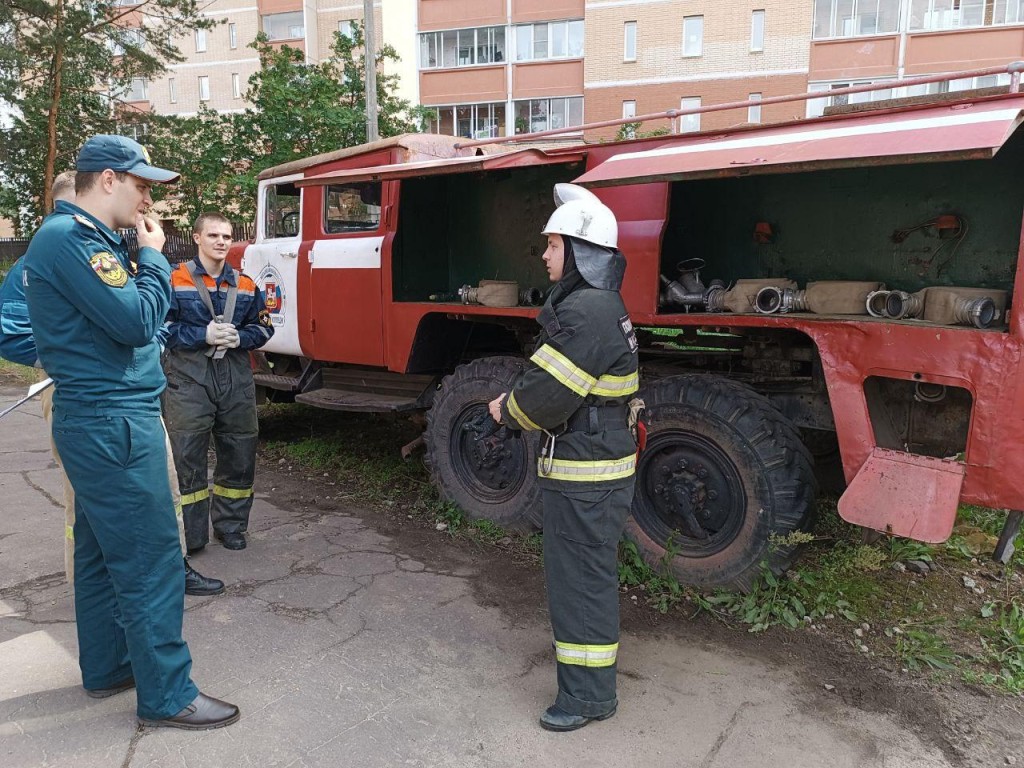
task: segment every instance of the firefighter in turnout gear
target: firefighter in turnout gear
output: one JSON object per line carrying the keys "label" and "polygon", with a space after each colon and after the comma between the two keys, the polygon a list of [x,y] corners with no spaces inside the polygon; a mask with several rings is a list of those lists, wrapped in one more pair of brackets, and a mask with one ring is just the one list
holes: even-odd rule
{"label": "firefighter in turnout gear", "polygon": [[569,731],[612,716],[616,710],[616,664],[619,630],[617,547],[632,503],[637,447],[629,413],[638,411],[639,401],[629,402],[639,387],[636,337],[619,293],[625,269],[625,259],[617,249],[617,224],[612,212],[588,190],[563,183],[555,186],[556,209],[543,231],[549,238],[544,258],[551,280],[556,283],[538,317],[542,330],[530,365],[510,391],[496,398],[488,407],[494,419],[515,429],[539,434],[542,444],[538,470],[544,509],[544,560],[549,610],[555,641],[558,688],[556,702],[543,713],[539,723],[548,730]]}
{"label": "firefighter in turnout gear", "polygon": [[[172,297],[167,319],[159,337],[166,348],[164,368],[168,384],[163,396],[163,409],[179,478],[187,549],[193,553],[207,545],[211,520],[215,535],[228,550],[245,549],[245,534],[252,505],[258,430],[254,382],[248,353],[269,341],[274,331],[260,291],[251,278],[233,269],[225,260],[233,238],[230,222],[220,214],[206,213],[197,218],[192,234],[200,249],[197,257],[178,266],[171,275]],[[208,486],[207,456],[212,433],[216,456],[212,495]]]}

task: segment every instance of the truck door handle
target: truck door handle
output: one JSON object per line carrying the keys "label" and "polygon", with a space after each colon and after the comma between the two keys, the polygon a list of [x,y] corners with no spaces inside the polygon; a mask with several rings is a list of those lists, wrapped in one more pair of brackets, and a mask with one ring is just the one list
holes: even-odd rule
{"label": "truck door handle", "polygon": [[280,255],[284,257],[295,258],[297,257],[298,253],[293,251],[294,252],[281,252],[281,254]]}

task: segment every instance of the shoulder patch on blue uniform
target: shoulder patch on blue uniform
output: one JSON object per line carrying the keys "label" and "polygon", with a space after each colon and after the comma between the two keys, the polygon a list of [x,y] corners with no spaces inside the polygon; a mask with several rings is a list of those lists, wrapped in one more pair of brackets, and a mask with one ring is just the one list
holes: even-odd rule
{"label": "shoulder patch on blue uniform", "polygon": [[267,327],[272,327],[273,324],[271,318],[270,313],[267,309],[263,309],[258,312],[258,322],[263,325]]}
{"label": "shoulder patch on blue uniform", "polygon": [[105,284],[119,288],[125,286],[128,280],[128,275],[118,259],[109,252],[99,252],[90,257],[89,264],[97,275]]}
{"label": "shoulder patch on blue uniform", "polygon": [[638,349],[638,342],[636,338],[635,331],[629,316],[623,316],[619,321],[619,326],[632,353],[636,353]]}
{"label": "shoulder patch on blue uniform", "polygon": [[92,221],[86,217],[80,214],[74,214],[73,217],[75,221],[82,225],[95,230],[97,229],[96,225]]}

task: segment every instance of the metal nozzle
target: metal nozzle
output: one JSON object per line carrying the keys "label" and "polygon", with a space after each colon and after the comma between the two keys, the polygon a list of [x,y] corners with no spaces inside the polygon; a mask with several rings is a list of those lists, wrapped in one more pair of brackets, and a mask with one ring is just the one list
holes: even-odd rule
{"label": "metal nozzle", "polygon": [[957,299],[953,311],[956,324],[971,325],[979,329],[988,328],[998,317],[998,311],[991,297],[981,297],[973,299]]}
{"label": "metal nozzle", "polygon": [[872,317],[881,318],[885,317],[885,311],[886,301],[890,293],[888,290],[876,290],[868,293],[865,301],[867,313]]}
{"label": "metal nozzle", "polygon": [[787,288],[783,289],[776,286],[766,286],[759,290],[754,301],[754,308],[758,313],[767,314],[782,314],[797,311],[806,311],[807,307],[806,300],[806,291]]}
{"label": "metal nozzle", "polygon": [[898,291],[890,291],[885,300],[884,311],[885,316],[891,319],[907,319],[920,317],[925,306],[921,295]]}

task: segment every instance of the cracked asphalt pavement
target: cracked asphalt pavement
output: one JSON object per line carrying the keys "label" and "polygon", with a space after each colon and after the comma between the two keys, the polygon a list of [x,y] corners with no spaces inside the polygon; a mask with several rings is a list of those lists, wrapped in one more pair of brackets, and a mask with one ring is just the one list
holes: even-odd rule
{"label": "cracked asphalt pavement", "polygon": [[[137,727],[133,691],[96,702],[81,690],[71,593],[63,578],[61,489],[37,403],[31,403],[0,422],[0,765],[10,768],[49,766],[175,766],[231,768],[238,766],[451,766],[468,767],[539,766],[744,768],[753,766],[889,768],[950,765],[942,752],[882,713],[865,712],[810,686],[790,666],[747,656],[681,633],[624,632],[620,657],[620,708],[617,717],[570,734],[547,734],[535,720],[554,695],[553,660],[542,592],[528,611],[507,612],[498,600],[483,600],[473,584],[487,564],[458,556],[456,540],[429,549],[379,532],[372,512],[353,508],[327,509],[280,502],[258,477],[249,549],[231,553],[213,544],[193,562],[200,571],[227,580],[229,591],[218,597],[187,598],[185,634],[194,658],[193,677],[204,692],[239,704],[243,719],[232,727],[206,733]],[[0,406],[11,403],[20,389],[0,389]]]}

